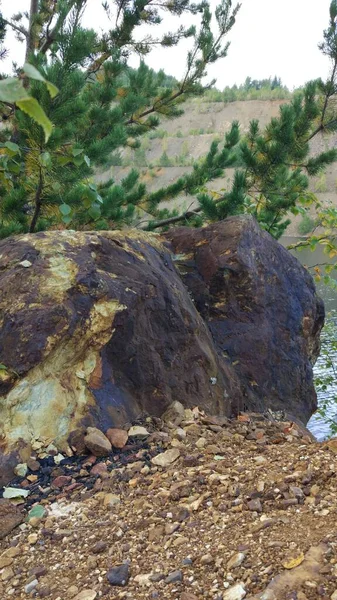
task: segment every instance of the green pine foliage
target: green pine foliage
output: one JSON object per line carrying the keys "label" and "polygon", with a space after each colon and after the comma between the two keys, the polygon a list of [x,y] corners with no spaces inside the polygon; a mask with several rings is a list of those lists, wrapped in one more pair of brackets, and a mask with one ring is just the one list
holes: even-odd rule
{"label": "green pine foliage", "polygon": [[[136,0],[132,3],[112,0],[103,3],[108,16],[114,14],[114,28],[103,34],[82,26],[82,19],[88,0],[61,0],[57,3],[46,0],[30,0],[30,14],[16,14],[10,21],[0,20],[0,42],[5,36],[5,27],[13,29],[26,47],[26,59],[42,77],[59,89],[58,95],[52,97],[43,81],[27,79],[20,68],[16,72],[54,125],[48,141],[41,126],[26,113],[10,103],[2,104],[1,109],[8,127],[0,130],[0,237],[19,232],[32,232],[51,227],[69,226],[73,228],[116,227],[131,223],[136,207],[145,200],[146,192],[135,170],[121,183],[110,181],[101,185],[95,183],[95,170],[121,162],[120,148],[140,148],[140,136],[156,130],[161,118],[173,118],[181,114],[183,100],[202,91],[201,80],[206,75],[207,66],[227,54],[228,44],[225,40],[234,23],[239,6],[232,6],[232,0],[221,0],[213,15],[207,2],[193,3],[187,0],[158,1],[154,7],[149,0]],[[159,47],[162,51],[188,38],[192,47],[187,56],[185,77],[180,82],[162,72],[156,73],[142,60],[138,69],[128,67],[128,57],[132,51],[144,58],[153,48]],[[200,15],[199,27],[180,27],[174,32],[156,35],[157,24],[164,23],[166,14],[181,16],[185,14]],[[152,25],[154,34],[141,41],[133,35],[143,24]]]}
{"label": "green pine foliage", "polygon": [[[181,114],[184,100],[205,91],[202,84],[208,66],[227,54],[228,44],[226,37],[234,24],[239,5],[233,7],[232,0],[221,0],[213,15],[207,2],[193,4],[188,0],[158,1],[155,6],[148,0],[121,3],[117,0],[103,2],[107,15],[114,14],[114,28],[104,35],[82,26],[82,19],[88,0],[30,0],[30,14],[16,14],[10,21],[0,18],[0,45],[5,40],[6,28],[12,28],[26,46],[26,60],[30,64],[16,71],[17,80],[42,110],[48,121],[45,128],[17,103],[1,102],[4,125],[0,130],[0,237],[50,228],[110,229],[139,223],[149,229],[159,229],[182,222],[194,226],[242,213],[252,214],[267,231],[278,239],[289,225],[289,215],[303,212],[312,199],[308,191],[308,177],[322,174],[326,166],[337,160],[337,151],[333,149],[310,157],[310,140],[319,133],[337,131],[336,109],[330,99],[337,93],[337,39],[336,32],[337,0],[331,2],[330,21],[321,49],[332,61],[331,76],[327,82],[311,82],[291,97],[290,102],[281,106],[279,114],[262,131],[258,122],[253,120],[247,133],[241,133],[238,121],[234,122],[222,141],[213,141],[206,156],[194,162],[192,170],[169,185],[150,194],[134,169],[120,182],[111,179],[99,185],[95,179],[98,169],[122,164],[128,149],[130,165],[141,166],[146,162],[145,143],[151,137],[166,137],[163,122]],[[192,47],[187,56],[185,77],[181,81],[149,68],[143,59],[154,47],[162,50],[189,38]],[[135,31],[144,24],[151,24],[154,32],[167,13],[178,16],[189,13],[200,17],[199,27],[180,27],[174,32],[135,39]],[[181,214],[162,207],[162,202],[185,195],[195,196],[198,207]],[[278,77],[259,81],[248,78],[243,86],[245,94],[267,88],[272,92],[284,89]],[[210,192],[211,181],[225,177],[228,168],[235,169],[229,188],[219,193]],[[131,69],[127,62],[131,52],[137,52],[142,58],[138,69]],[[164,147],[159,164],[169,167],[172,163]]]}

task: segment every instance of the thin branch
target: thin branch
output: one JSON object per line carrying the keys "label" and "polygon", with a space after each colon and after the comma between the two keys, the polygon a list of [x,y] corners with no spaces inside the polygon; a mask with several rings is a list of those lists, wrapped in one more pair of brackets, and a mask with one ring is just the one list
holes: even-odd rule
{"label": "thin branch", "polygon": [[[196,208],[192,211],[187,211],[178,216],[176,216],[161,220],[154,223],[152,224],[151,222],[151,230],[154,229],[175,223],[185,220],[189,220],[191,218],[197,213],[201,212],[202,211],[202,207],[201,206]],[[147,224],[148,225],[140,228],[145,230],[147,229],[149,224]]]}
{"label": "thin branch", "polygon": [[9,26],[14,30],[21,34],[25,37],[27,38],[28,34],[28,31],[23,27],[17,25],[5,19],[3,19],[4,24],[8,25]]}
{"label": "thin branch", "polygon": [[[336,119],[331,120],[328,124],[324,124],[324,120],[328,106],[329,99],[333,94],[326,91],[325,98],[323,107],[319,126],[314,131],[307,139],[306,142],[308,142],[316,136],[317,134],[325,129],[336,121]],[[331,85],[331,89],[333,89],[333,85],[336,74],[337,68],[337,60],[335,59],[333,68],[329,83],[329,88]]]}
{"label": "thin branch", "polygon": [[43,182],[43,178],[42,169],[40,166],[39,173],[39,179],[38,186],[36,190],[35,199],[35,208],[32,220],[30,226],[29,231],[30,233],[34,233],[37,222],[41,211],[42,205],[42,200]]}
{"label": "thin branch", "polygon": [[[67,9],[66,15],[60,14],[56,22],[56,23],[51,32],[48,31],[51,20],[49,22],[47,28],[46,37],[40,48],[40,52],[45,54],[50,48],[50,47],[55,40],[58,33],[65,21],[65,20],[76,3],[76,0],[72,0],[72,1]],[[55,4],[55,9],[57,6]],[[79,13],[81,9],[80,7]]]}

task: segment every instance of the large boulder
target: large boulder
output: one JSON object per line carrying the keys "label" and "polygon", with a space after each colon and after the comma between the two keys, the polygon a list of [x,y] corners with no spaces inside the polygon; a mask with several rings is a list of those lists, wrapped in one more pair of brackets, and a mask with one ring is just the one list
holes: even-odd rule
{"label": "large boulder", "polygon": [[273,411],[282,411],[305,424],[318,406],[313,381],[313,367],[320,350],[320,332],[324,323],[324,303],[317,295],[312,278],[306,269],[284,248],[267,233],[261,230],[256,221],[248,216],[233,217],[201,229],[179,228],[169,231],[166,237],[174,254],[175,263],[199,313],[210,330],[219,355],[223,360],[228,359],[234,367],[242,385],[241,409],[262,412],[269,408]]}
{"label": "large boulder", "polygon": [[201,229],[179,228],[171,231],[165,238],[132,230],[120,232],[84,232],[58,231],[19,236],[0,242],[0,463],[11,468],[15,461],[24,462],[21,456],[29,442],[55,443],[60,450],[66,449],[68,440],[78,439],[83,446],[83,433],[90,426],[105,431],[136,419],[145,412],[160,417],[172,402],[178,401],[187,407],[198,405],[208,413],[228,416],[241,410],[281,410],[305,423],[316,408],[316,396],[313,385],[312,367],[319,350],[319,335],[324,319],[323,304],[316,295],[312,278],[296,259],[259,227],[252,218],[234,217]]}
{"label": "large boulder", "polygon": [[13,460],[13,450],[20,439],[27,442],[37,439],[55,442],[61,450],[66,445],[69,434],[79,427],[95,426],[104,431],[139,417],[144,412],[160,416],[175,399],[189,407],[200,405],[209,412],[228,415],[241,398],[240,384],[232,366],[218,355],[211,334],[196,309],[172,262],[170,253],[157,236],[131,231],[101,233],[58,231],[19,236],[0,242],[0,429],[1,447]]}

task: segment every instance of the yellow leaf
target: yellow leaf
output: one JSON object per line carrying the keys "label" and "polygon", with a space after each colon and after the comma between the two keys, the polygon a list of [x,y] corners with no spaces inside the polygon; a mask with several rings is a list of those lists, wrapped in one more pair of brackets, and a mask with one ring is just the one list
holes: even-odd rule
{"label": "yellow leaf", "polygon": [[284,568],[288,569],[292,569],[300,565],[304,560],[304,555],[305,554],[301,553],[297,556],[298,557],[292,558],[290,560],[283,563]]}

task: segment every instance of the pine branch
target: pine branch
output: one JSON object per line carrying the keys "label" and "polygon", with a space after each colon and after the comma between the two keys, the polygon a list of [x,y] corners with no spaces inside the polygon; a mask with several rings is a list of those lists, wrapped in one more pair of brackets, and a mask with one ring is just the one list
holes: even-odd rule
{"label": "pine branch", "polygon": [[26,39],[28,35],[28,31],[25,28],[15,24],[14,23],[3,18],[2,19],[3,23],[8,26],[9,26],[15,31],[18,33],[22,34]]}
{"label": "pine branch", "polygon": [[35,196],[35,207],[33,217],[30,226],[29,231],[30,233],[34,233],[39,216],[41,211],[42,205],[43,178],[42,169],[40,166],[39,171],[39,180],[38,185]]}
{"label": "pine branch", "polygon": [[[153,223],[151,221],[150,229],[152,230],[157,228],[162,227],[176,223],[186,220],[187,221],[195,216],[196,213],[200,213],[202,211],[202,207],[196,207],[193,211],[189,210],[185,212],[180,215],[161,220]],[[146,231],[149,227],[149,224],[139,228]]]}

